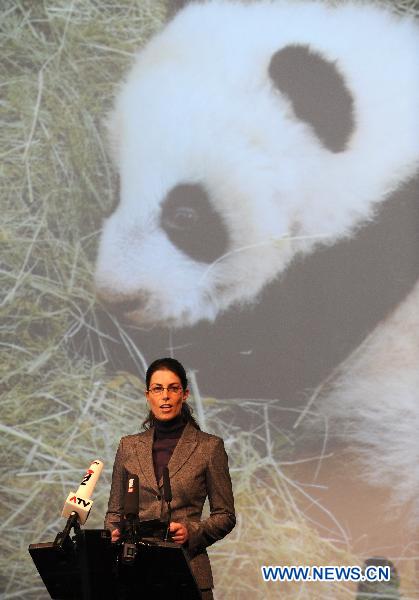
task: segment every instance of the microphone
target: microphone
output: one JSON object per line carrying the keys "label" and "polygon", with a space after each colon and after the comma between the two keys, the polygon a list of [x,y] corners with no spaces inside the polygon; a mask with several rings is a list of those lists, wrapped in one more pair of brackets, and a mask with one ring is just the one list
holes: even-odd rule
{"label": "microphone", "polygon": [[128,484],[125,495],[124,500],[124,513],[127,519],[133,520],[131,519],[138,517],[139,509],[139,480],[138,475],[132,475],[130,474],[128,478]]}
{"label": "microphone", "polygon": [[64,504],[61,516],[66,518],[70,517],[73,513],[77,513],[77,519],[80,525],[83,525],[86,521],[89,515],[93,502],[91,498],[92,494],[103,468],[104,464],[101,460],[96,460],[91,463],[84,476],[76,493],[70,492]]}
{"label": "microphone", "polygon": [[163,493],[164,499],[167,504],[168,512],[167,529],[166,527],[165,541],[167,541],[169,536],[170,529],[171,513],[171,509],[172,493],[170,480],[169,471],[167,465],[163,470]]}
{"label": "microphone", "polygon": [[128,483],[125,494],[124,499],[125,531],[125,540],[123,545],[122,558],[123,563],[132,565],[136,557],[137,552],[137,548],[136,544],[137,540],[137,527],[139,508],[139,480],[138,475],[129,474],[128,479]]}
{"label": "microphone", "polygon": [[64,504],[61,516],[67,518],[67,522],[63,531],[58,533],[54,541],[54,547],[61,551],[65,550],[69,552],[73,550],[73,546],[68,535],[73,527],[75,532],[79,531],[80,525],[85,523],[90,512],[93,503],[91,496],[104,465],[101,460],[94,460],[87,470],[76,493],[70,492]]}
{"label": "microphone", "polygon": [[163,491],[164,499],[166,503],[170,504],[172,500],[172,493],[170,480],[169,471],[168,467],[166,466],[163,470]]}

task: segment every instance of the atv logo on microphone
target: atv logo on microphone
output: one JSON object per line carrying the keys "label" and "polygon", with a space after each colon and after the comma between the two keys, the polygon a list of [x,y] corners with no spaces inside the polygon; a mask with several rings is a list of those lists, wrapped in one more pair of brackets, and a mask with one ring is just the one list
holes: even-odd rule
{"label": "atv logo on microphone", "polygon": [[69,502],[73,502],[74,504],[83,505],[84,508],[87,508],[90,504],[91,506],[91,501],[86,501],[82,498],[76,497],[75,495],[68,499]]}

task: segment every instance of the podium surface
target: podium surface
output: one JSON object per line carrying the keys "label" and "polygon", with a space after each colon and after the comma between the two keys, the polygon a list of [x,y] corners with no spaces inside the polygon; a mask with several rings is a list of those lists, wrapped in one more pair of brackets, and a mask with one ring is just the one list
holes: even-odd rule
{"label": "podium surface", "polygon": [[176,543],[153,540],[137,542],[135,546],[135,558],[126,563],[122,560],[123,552],[123,544],[111,544],[109,531],[104,530],[79,530],[72,540],[68,539],[61,549],[53,541],[29,545],[29,552],[52,600],[126,600],[134,598],[153,598],[153,600],[201,600],[201,594],[191,570],[186,551]]}

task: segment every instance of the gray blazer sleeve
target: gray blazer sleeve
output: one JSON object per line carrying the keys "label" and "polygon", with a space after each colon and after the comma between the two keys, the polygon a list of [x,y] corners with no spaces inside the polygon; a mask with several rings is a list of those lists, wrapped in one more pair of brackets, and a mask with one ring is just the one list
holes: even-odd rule
{"label": "gray blazer sleeve", "polygon": [[209,457],[206,473],[206,483],[210,509],[210,515],[206,520],[198,521],[188,520],[186,524],[189,535],[187,546],[191,555],[198,553],[225,536],[233,529],[236,521],[232,485],[228,465],[228,459],[222,439],[214,437],[215,443]]}
{"label": "gray blazer sleeve", "polygon": [[105,518],[104,528],[114,530],[115,528],[119,528],[121,519],[123,514],[124,490],[126,489],[127,481],[127,476],[125,471],[123,458],[124,450],[123,445],[125,440],[121,439],[116,454],[113,468],[111,488],[109,499],[108,508]]}

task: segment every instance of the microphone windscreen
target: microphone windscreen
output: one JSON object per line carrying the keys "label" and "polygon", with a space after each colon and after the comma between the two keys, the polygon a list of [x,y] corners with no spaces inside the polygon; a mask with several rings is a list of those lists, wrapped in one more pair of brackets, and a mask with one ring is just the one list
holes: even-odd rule
{"label": "microphone windscreen", "polygon": [[133,516],[137,517],[139,512],[139,480],[138,475],[129,474],[128,477],[124,500],[124,512],[125,516]]}
{"label": "microphone windscreen", "polygon": [[94,460],[91,464],[87,470],[79,487],[76,495],[86,498],[91,498],[95,486],[104,466],[103,462],[99,460]]}
{"label": "microphone windscreen", "polygon": [[163,470],[163,490],[165,502],[168,503],[172,501],[172,493],[170,480],[169,471],[168,467],[166,466]]}
{"label": "microphone windscreen", "polygon": [[103,468],[103,462],[99,460],[94,460],[87,470],[77,491],[78,492],[70,492],[64,504],[61,516],[67,518],[75,511],[78,515],[79,524],[83,525],[86,521],[89,515],[93,503],[91,496],[98,479]]}

